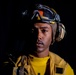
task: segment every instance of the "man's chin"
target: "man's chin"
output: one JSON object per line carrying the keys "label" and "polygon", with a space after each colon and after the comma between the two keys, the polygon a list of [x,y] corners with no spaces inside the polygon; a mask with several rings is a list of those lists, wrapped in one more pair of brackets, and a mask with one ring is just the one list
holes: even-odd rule
{"label": "man's chin", "polygon": [[39,53],[44,51],[44,49],[42,48],[38,48],[37,51]]}

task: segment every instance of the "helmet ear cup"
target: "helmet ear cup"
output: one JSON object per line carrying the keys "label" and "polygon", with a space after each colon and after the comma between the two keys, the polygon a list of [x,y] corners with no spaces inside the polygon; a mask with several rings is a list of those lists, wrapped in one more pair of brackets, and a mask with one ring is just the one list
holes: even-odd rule
{"label": "helmet ear cup", "polygon": [[61,41],[64,37],[66,32],[65,27],[62,23],[58,23],[57,33],[56,40],[57,42]]}

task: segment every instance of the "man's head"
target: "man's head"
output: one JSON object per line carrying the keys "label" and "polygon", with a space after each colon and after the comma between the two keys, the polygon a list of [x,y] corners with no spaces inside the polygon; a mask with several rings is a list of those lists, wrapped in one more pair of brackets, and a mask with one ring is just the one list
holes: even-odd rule
{"label": "man's head", "polygon": [[50,24],[51,28],[52,26],[52,32],[53,30],[52,35],[52,44],[56,41],[61,41],[64,37],[66,30],[65,32],[65,27],[61,22],[60,17],[54,9],[49,7],[45,5],[39,4],[37,4],[34,9],[32,13],[31,20],[33,24],[36,23],[45,23]]}
{"label": "man's head", "polygon": [[48,7],[48,6],[40,4],[37,4],[33,10],[32,13],[30,20],[31,20],[32,28],[32,34],[33,38],[32,36],[32,41],[36,47],[37,49],[38,50],[43,51],[41,50],[48,49],[50,45],[54,43],[56,41],[61,41],[64,37],[65,32],[65,28],[63,24],[61,23],[60,22],[60,17],[56,12],[54,9]]}

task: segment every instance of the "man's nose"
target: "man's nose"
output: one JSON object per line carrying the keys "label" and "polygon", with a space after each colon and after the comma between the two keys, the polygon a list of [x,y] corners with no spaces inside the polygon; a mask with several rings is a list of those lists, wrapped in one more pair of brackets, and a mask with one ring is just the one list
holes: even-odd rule
{"label": "man's nose", "polygon": [[42,39],[43,35],[41,31],[39,29],[38,34],[38,39]]}

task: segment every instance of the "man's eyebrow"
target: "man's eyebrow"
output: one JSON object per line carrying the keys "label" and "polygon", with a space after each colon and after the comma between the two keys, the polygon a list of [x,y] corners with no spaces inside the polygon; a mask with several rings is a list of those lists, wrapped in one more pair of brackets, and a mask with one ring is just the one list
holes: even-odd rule
{"label": "man's eyebrow", "polygon": [[42,29],[50,29],[47,27],[39,27]]}

